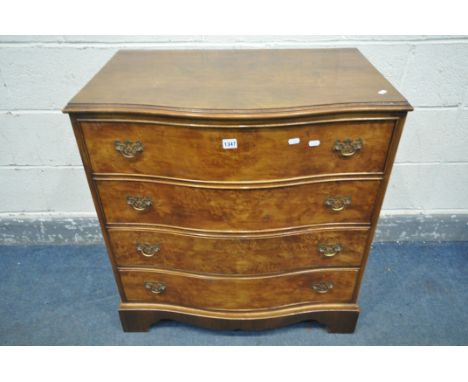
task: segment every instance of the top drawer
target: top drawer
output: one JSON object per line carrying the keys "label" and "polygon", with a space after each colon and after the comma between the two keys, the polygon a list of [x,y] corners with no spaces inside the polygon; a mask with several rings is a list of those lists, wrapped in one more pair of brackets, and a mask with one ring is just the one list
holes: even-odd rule
{"label": "top drawer", "polygon": [[220,128],[205,127],[171,126],[157,123],[135,122],[103,122],[83,121],[81,124],[93,171],[97,173],[139,174],[193,180],[220,181],[259,181],[341,173],[352,173],[383,172],[388,148],[395,122],[391,120],[371,122],[337,122],[297,126]]}

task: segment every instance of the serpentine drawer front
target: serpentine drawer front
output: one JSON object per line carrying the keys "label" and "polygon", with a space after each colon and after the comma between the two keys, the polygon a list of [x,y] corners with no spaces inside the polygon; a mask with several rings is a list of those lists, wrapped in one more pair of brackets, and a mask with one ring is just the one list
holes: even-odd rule
{"label": "serpentine drawer front", "polygon": [[[114,173],[151,175],[175,178],[214,181],[234,181],[267,180],[340,173],[383,173],[386,155],[395,123],[391,120],[371,122],[340,122],[320,124],[277,126],[271,122],[271,128],[195,128],[182,125],[110,122],[83,122],[83,132],[90,155],[91,166],[95,173]],[[237,147],[234,151],[223,148],[222,143],[224,138],[236,139]],[[312,140],[316,146],[308,146]]]}
{"label": "serpentine drawer front", "polygon": [[230,310],[254,310],[272,308],[276,309],[281,307],[323,302],[344,303],[351,302],[358,270],[345,268],[341,269],[319,271],[313,270],[265,276],[232,277],[213,277],[197,275],[190,275],[180,272],[168,272],[153,270],[132,270],[124,269],[120,270],[124,291],[129,302],[152,302],[176,305],[183,307],[195,307],[213,310],[225,309]]}
{"label": "serpentine drawer front", "polygon": [[352,180],[301,184],[293,186],[284,186],[272,188],[238,189],[228,189],[193,187],[183,185],[154,182],[101,180],[97,182],[97,187],[108,224],[133,224],[140,223],[156,225],[166,225],[179,228],[221,231],[250,231],[299,227],[324,223],[370,223],[375,201],[381,181],[364,179],[360,181]]}
{"label": "serpentine drawer front", "polygon": [[402,95],[355,49],[297,50],[119,51],[110,61],[63,109],[70,116],[121,298],[119,313],[124,331],[145,331],[160,319],[171,319],[215,329],[267,329],[304,320],[317,320],[333,332],[353,332],[359,315],[358,293],[406,115],[412,108]]}
{"label": "serpentine drawer front", "polygon": [[333,229],[305,229],[296,234],[266,233],[251,235],[216,235],[210,234],[198,235],[183,233],[165,232],[160,230],[119,228],[108,230],[110,241],[117,265],[122,267],[137,266],[165,269],[182,270],[198,273],[215,274],[263,274],[317,268],[340,267],[359,267],[363,256],[368,235],[368,227],[354,229],[338,227]]}

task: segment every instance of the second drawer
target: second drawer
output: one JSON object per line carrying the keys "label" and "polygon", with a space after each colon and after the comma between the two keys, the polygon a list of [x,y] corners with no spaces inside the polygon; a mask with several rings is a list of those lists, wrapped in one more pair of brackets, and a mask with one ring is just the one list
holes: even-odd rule
{"label": "second drawer", "polygon": [[114,180],[100,179],[97,184],[107,223],[153,224],[199,230],[212,231],[244,232],[249,231],[263,231],[273,229],[283,229],[325,223],[370,223],[375,201],[380,185],[380,180],[344,180],[250,189],[227,189],[205,188],[154,182],[135,181],[130,179]]}
{"label": "second drawer", "polygon": [[367,242],[368,228],[351,229],[310,231],[282,236],[238,237],[194,236],[183,234],[144,230],[114,229],[109,230],[110,243],[117,265],[122,267],[135,266],[145,266],[166,269],[182,270],[190,272],[214,274],[258,274],[282,272],[304,269],[342,266],[347,267],[359,267]]}

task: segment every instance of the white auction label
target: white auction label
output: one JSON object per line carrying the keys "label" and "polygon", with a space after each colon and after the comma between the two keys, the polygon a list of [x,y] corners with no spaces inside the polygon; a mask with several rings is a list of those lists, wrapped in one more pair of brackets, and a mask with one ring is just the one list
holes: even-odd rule
{"label": "white auction label", "polygon": [[320,140],[310,140],[308,143],[309,147],[316,147],[320,145]]}
{"label": "white auction label", "polygon": [[288,144],[291,145],[295,145],[300,143],[300,138],[296,138],[298,137],[294,138],[290,138],[288,141]]}
{"label": "white auction label", "polygon": [[222,145],[223,149],[237,149],[237,139],[233,138],[229,138],[231,139],[222,139]]}

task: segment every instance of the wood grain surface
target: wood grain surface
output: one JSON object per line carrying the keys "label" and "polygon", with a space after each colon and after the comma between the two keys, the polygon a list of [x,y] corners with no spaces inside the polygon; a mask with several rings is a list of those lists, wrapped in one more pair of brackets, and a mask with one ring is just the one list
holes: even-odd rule
{"label": "wood grain surface", "polygon": [[[295,186],[258,189],[234,190],[202,188],[182,186],[164,183],[122,180],[98,180],[97,184],[107,223],[130,223],[151,224],[204,230],[240,232],[245,231],[258,231],[270,229],[282,229],[322,223],[369,223],[380,184],[378,180],[342,181],[335,181],[315,183],[307,183]],[[352,197],[351,205],[339,212],[332,211],[325,206],[325,200],[329,197],[340,197]],[[152,199],[152,205],[146,212],[136,211],[126,202],[129,195]]]}
{"label": "wood grain surface", "polygon": [[[151,270],[119,269],[126,297],[128,302],[154,302],[210,309],[244,310],[267,309],[311,303],[330,302],[351,302],[357,275],[357,269],[349,268],[330,270],[312,270],[272,276],[240,277],[213,277],[192,275],[188,273]],[[144,287],[145,282],[153,282],[164,283],[166,288],[162,294],[155,294]],[[319,293],[312,288],[312,284],[319,282],[333,282],[333,287],[328,293]]]}
{"label": "wood grain surface", "polygon": [[277,117],[330,111],[389,110],[408,110],[412,108],[402,95],[377,71],[357,49],[274,49],[250,50],[187,50],[119,51],[91,81],[72,99],[65,109],[66,112],[130,112],[193,116],[211,116],[221,118],[256,118],[268,115]]}
{"label": "wood grain surface", "polygon": [[[160,230],[115,228],[108,231],[112,248],[117,264],[122,267],[141,266],[211,274],[259,274],[290,271],[311,268],[338,267],[356,267],[360,266],[368,234],[368,227],[360,228],[308,230],[286,235],[248,236],[197,236],[186,234],[164,232]],[[318,247],[321,243],[332,246],[340,245],[341,249],[335,256],[327,257],[320,253]],[[139,244],[158,246],[159,250],[149,258],[136,249]]]}
{"label": "wood grain surface", "polygon": [[[82,129],[89,152],[93,172],[102,173],[141,174],[175,178],[214,181],[257,181],[339,173],[382,173],[395,120],[383,121],[345,122],[314,124],[296,127],[254,128],[195,128],[188,126],[171,126],[162,124],[110,122],[82,122]],[[344,157],[333,148],[336,141],[362,139],[363,148],[350,157]],[[115,141],[142,142],[143,152],[136,154],[135,158],[127,159],[115,149]],[[222,145],[223,139],[236,139],[237,149],[224,149]],[[309,147],[309,141],[314,141],[318,146]],[[289,144],[292,139],[299,143]]]}
{"label": "wood grain surface", "polygon": [[327,303],[323,304],[314,303],[292,307],[244,312],[234,311],[218,311],[163,304],[148,303],[144,304],[138,303],[121,303],[119,312],[123,330],[127,332],[147,332],[152,325],[162,320],[173,320],[210,329],[225,330],[266,330],[293,324],[302,321],[315,321],[326,326],[329,333],[350,333],[354,332],[359,314],[359,307],[355,304],[344,303],[336,304]]}

